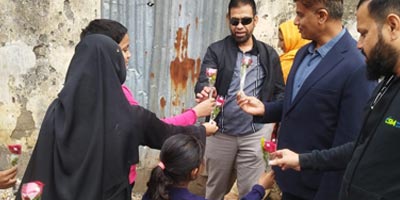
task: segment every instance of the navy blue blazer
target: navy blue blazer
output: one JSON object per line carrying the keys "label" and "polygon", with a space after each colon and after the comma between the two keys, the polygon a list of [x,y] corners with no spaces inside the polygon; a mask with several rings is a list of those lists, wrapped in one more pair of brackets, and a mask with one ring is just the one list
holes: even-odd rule
{"label": "navy blue blazer", "polygon": [[[282,120],[278,135],[278,149],[287,148],[299,153],[310,152],[315,149],[326,149],[355,140],[360,130],[362,122],[362,111],[377,82],[368,81],[366,77],[366,70],[365,59],[361,53],[356,47],[356,42],[347,31],[343,37],[332,48],[306,80],[293,101],[292,96],[294,77],[301,62],[306,55],[309,44],[300,49],[296,55],[293,65],[288,77],[284,100],[280,102],[265,102],[265,115],[260,118],[255,118],[255,121],[270,122]],[[323,172],[308,170],[297,172],[290,170],[283,172],[278,168],[274,168],[277,182],[282,191],[307,199],[337,200],[344,171]]]}

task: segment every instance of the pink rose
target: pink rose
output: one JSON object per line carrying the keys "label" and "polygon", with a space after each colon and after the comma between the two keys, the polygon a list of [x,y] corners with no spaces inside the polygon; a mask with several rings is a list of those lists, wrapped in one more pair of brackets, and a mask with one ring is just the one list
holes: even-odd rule
{"label": "pink rose", "polygon": [[219,71],[215,68],[206,68],[206,75],[208,78],[209,84],[210,86],[214,86],[216,81],[217,75],[217,71]]}
{"label": "pink rose", "polygon": [[221,107],[224,103],[224,99],[223,96],[217,96],[216,102],[216,106],[217,106]]}
{"label": "pink rose", "polygon": [[245,56],[244,56],[242,60],[242,66],[245,66],[246,68],[250,66],[252,64],[252,60],[251,57]]}
{"label": "pink rose", "polygon": [[213,68],[206,68],[206,73],[207,77],[212,77],[217,74],[217,69]]}
{"label": "pink rose", "polygon": [[263,158],[265,162],[266,169],[269,170],[269,161],[270,153],[276,152],[277,146],[274,138],[272,141],[266,141],[264,137],[262,138],[261,139],[261,147],[263,155]]}
{"label": "pink rose", "polygon": [[265,142],[264,145],[264,151],[269,152],[267,153],[272,153],[276,151],[277,146],[275,142],[271,141],[267,142]]}
{"label": "pink rose", "polygon": [[8,159],[10,164],[12,165],[10,166],[16,166],[18,163],[19,157],[21,153],[21,146],[20,144],[16,144],[14,145],[8,145],[8,148],[11,154],[8,155]]}
{"label": "pink rose", "polygon": [[21,146],[20,144],[17,144],[13,145],[8,145],[8,147],[9,151],[13,154],[17,154],[20,155],[21,153]]}
{"label": "pink rose", "polygon": [[43,190],[44,185],[42,182],[38,181],[32,181],[34,182],[29,182],[22,185],[21,192],[21,196],[23,200],[40,200]]}
{"label": "pink rose", "polygon": [[221,110],[222,105],[223,107],[224,101],[224,97],[222,96],[217,96],[216,101],[216,105],[211,113],[210,117],[210,121],[216,120],[215,119],[220,112]]}

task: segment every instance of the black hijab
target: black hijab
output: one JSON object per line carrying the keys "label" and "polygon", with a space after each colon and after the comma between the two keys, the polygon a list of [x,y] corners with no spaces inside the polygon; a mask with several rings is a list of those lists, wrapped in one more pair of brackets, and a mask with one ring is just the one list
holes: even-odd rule
{"label": "black hijab", "polygon": [[[130,106],[122,92],[121,85],[125,81],[126,71],[123,56],[118,44],[108,37],[103,35],[94,34],[85,37],[76,47],[75,53],[69,66],[64,87],[49,107],[44,118],[35,148],[33,152],[21,184],[32,181],[40,181],[45,184],[41,200],[91,200],[110,199],[127,200],[131,198],[128,179],[129,165],[138,162],[138,144],[147,145],[153,148],[160,148],[163,142],[168,136],[179,133],[194,134],[204,141],[205,133],[204,127],[174,127],[161,122],[155,115],[139,106]],[[16,199],[21,199],[19,192]]]}

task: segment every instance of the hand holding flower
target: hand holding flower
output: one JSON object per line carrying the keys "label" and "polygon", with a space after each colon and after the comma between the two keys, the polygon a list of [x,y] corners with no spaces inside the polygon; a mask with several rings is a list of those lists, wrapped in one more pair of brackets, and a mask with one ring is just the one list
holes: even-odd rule
{"label": "hand holding flower", "polygon": [[211,122],[207,122],[202,124],[206,129],[206,136],[210,136],[215,134],[218,130],[219,129],[215,122],[216,121],[209,121]]}
{"label": "hand holding flower", "polygon": [[215,120],[218,115],[220,112],[224,103],[224,97],[220,96],[217,96],[216,103],[214,108],[211,113],[210,118],[210,122]]}
{"label": "hand holding flower", "polygon": [[12,168],[1,171],[0,172],[0,189],[6,189],[11,187],[15,185],[16,181],[17,168],[16,166],[12,167]]}
{"label": "hand holding flower", "polygon": [[296,153],[288,149],[282,149],[272,153],[272,155],[274,158],[274,159],[269,161],[269,164],[272,166],[278,166],[283,170],[289,169],[293,169],[297,171],[300,171],[301,169],[299,159],[299,154]]}
{"label": "hand holding flower", "polygon": [[259,185],[263,186],[264,189],[272,188],[273,185],[275,181],[274,179],[275,177],[274,170],[273,172],[272,170],[268,172],[264,172],[259,179],[258,182]]}
{"label": "hand holding flower", "polygon": [[216,91],[215,87],[211,87],[205,86],[202,91],[196,94],[196,99],[194,100],[198,103],[200,103],[210,98],[210,95],[212,95],[212,98],[216,98],[217,94],[211,91]]}
{"label": "hand holding flower", "polygon": [[210,114],[214,108],[215,104],[215,99],[213,98],[209,99],[208,97],[207,99],[201,102],[192,108],[193,110],[196,114],[197,118],[202,117],[204,117],[210,115]]}

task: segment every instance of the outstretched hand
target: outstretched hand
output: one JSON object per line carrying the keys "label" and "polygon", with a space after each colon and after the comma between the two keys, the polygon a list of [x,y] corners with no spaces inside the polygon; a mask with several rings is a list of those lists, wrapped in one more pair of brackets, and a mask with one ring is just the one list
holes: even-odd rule
{"label": "outstretched hand", "polygon": [[214,109],[215,105],[215,99],[213,98],[207,98],[207,99],[201,102],[192,108],[195,112],[197,117],[199,118],[202,117],[209,116],[213,109]]}
{"label": "outstretched hand", "polygon": [[265,108],[263,103],[257,98],[253,96],[248,96],[246,95],[242,92],[238,92],[237,97],[237,103],[242,110],[247,113],[253,115],[257,116],[261,116],[265,114]]}
{"label": "outstretched hand", "polygon": [[206,129],[206,134],[207,136],[211,136],[215,134],[218,130],[219,129],[215,121],[209,121],[211,122],[207,122],[202,124]]}
{"label": "outstretched hand", "polygon": [[264,189],[272,188],[273,185],[275,181],[274,179],[275,177],[274,171],[270,170],[272,171],[266,172],[264,172],[259,179],[258,184],[262,186],[263,186]]}
{"label": "outstretched hand", "polygon": [[301,169],[299,161],[299,154],[296,153],[288,149],[281,149],[283,150],[279,150],[271,154],[271,155],[274,159],[269,161],[269,165],[274,166],[278,166],[283,170],[289,169],[293,169],[297,171],[300,171]]}

